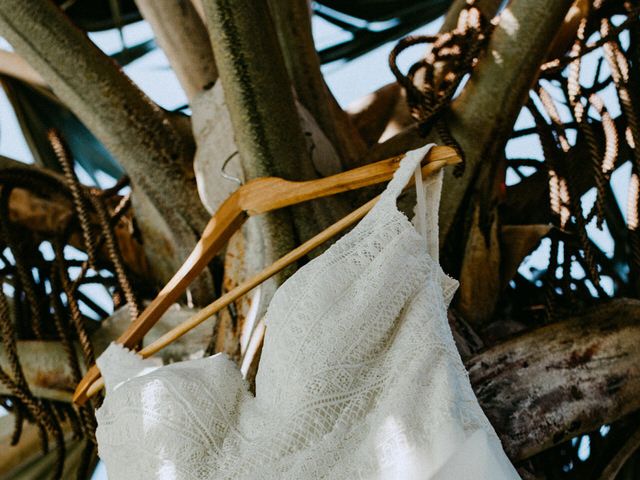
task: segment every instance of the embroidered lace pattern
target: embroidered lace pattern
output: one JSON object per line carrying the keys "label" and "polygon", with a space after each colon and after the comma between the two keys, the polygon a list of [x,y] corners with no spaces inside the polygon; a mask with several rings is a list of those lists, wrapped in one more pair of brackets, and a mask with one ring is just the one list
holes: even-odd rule
{"label": "embroidered lace pattern", "polygon": [[374,209],[355,228],[286,281],[275,294],[266,317],[267,330],[254,396],[250,394],[237,366],[222,355],[173,364],[150,371],[155,365],[113,343],[97,361],[106,382],[107,396],[97,415],[99,452],[111,480],[132,479],[451,479],[497,480],[519,478],[503,452],[499,441],[475,398],[448,325],[446,310],[458,283],[442,272],[437,259],[437,216],[441,179],[436,176],[425,180],[427,238],[422,237],[396,205],[397,198],[430,146],[408,154]]}

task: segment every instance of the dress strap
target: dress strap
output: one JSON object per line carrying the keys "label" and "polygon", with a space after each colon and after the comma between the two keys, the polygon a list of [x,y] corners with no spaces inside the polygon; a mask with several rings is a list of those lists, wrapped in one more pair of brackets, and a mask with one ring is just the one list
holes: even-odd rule
{"label": "dress strap", "polygon": [[392,179],[387,186],[381,197],[381,202],[395,202],[409,181],[417,166],[418,168],[422,160],[434,145],[435,144],[430,144],[418,149],[408,152],[402,160]]}
{"label": "dress strap", "polygon": [[442,170],[431,175],[423,180],[422,199],[425,210],[421,210],[419,198],[414,211],[414,218],[413,222],[417,229],[420,224],[424,225],[424,229],[428,252],[435,261],[439,263],[439,210],[443,179],[443,171]]}
{"label": "dress strap", "polygon": [[428,253],[435,261],[439,262],[439,239],[438,216],[443,177],[442,170],[422,180],[420,163],[434,145],[430,144],[407,153],[382,195],[380,203],[395,203],[413,174],[416,180],[416,205],[414,211],[413,224],[420,235],[426,240]]}
{"label": "dress strap", "polygon": [[414,220],[414,225],[419,234],[427,241],[427,226],[426,222],[427,218],[427,208],[425,195],[425,191],[422,174],[421,166],[419,163],[414,170],[414,174],[416,194],[416,204]]}

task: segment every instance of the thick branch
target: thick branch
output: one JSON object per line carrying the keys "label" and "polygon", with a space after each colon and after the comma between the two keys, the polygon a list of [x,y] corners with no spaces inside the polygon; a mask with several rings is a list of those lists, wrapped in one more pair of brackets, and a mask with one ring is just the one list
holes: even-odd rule
{"label": "thick branch", "polygon": [[[494,31],[484,56],[479,61],[461,95],[453,102],[448,120],[453,136],[460,144],[464,152],[467,165],[463,176],[457,179],[450,170],[445,173],[445,187],[440,209],[441,240],[447,235],[472,183],[480,183],[490,179],[478,179],[479,173],[490,177],[494,172],[495,164],[502,156],[503,149],[541,63],[546,59],[547,53],[555,34],[562,23],[571,4],[572,0],[544,0],[533,2],[526,0],[513,0],[503,11],[499,17],[499,23]],[[414,126],[373,149],[370,155],[372,161],[440,139],[433,133],[422,139]]]}
{"label": "thick branch", "polygon": [[[310,179],[316,176],[303,133],[292,90],[266,0],[250,1],[209,0],[204,2],[209,31],[234,132],[235,139],[240,155],[246,178],[268,175],[275,175],[290,179]],[[285,211],[269,216],[263,227],[262,263],[274,261],[289,250],[297,238],[301,240],[308,238],[316,232],[319,226],[332,221],[338,209],[322,208],[312,205],[301,205],[294,208],[293,222]]]}
{"label": "thick branch", "polygon": [[184,131],[175,126],[166,112],[159,108],[136,87],[121,70],[88,39],[85,34],[75,27],[52,2],[45,0],[3,0],[0,4],[0,31],[23,57],[38,71],[53,90],[117,157],[131,178],[135,188],[134,201],[143,233],[149,239],[147,243],[150,251],[156,249],[154,265],[161,280],[170,275],[195,242],[194,231],[202,231],[208,217],[198,198],[191,165],[193,150],[192,140],[184,136]]}
{"label": "thick branch", "polygon": [[469,187],[480,171],[488,175],[502,156],[502,152],[541,63],[546,59],[550,44],[549,39],[554,37],[573,0],[546,0],[534,2],[523,0],[513,0],[500,15],[500,21],[491,38],[484,57],[480,60],[462,93],[452,104],[452,114],[449,122],[453,136],[461,143],[467,163],[465,173],[461,178],[455,178],[451,172],[445,172],[445,191],[440,208],[442,236],[446,236]]}
{"label": "thick branch", "polygon": [[191,0],[135,0],[142,14],[151,26],[160,46],[168,57],[170,63],[190,101],[195,94],[203,90],[205,86],[213,84],[217,78],[217,71],[213,54],[206,28]]}
{"label": "thick branch", "polygon": [[320,61],[316,51],[312,35],[310,6],[308,0],[270,0],[269,3],[285,64],[294,87],[300,101],[314,117],[321,129],[329,139],[338,153],[344,166],[348,168],[356,165],[364,153],[365,145],[347,115],[340,107],[326,85],[320,69]]}
{"label": "thick branch", "polygon": [[595,308],[586,314],[535,330],[496,346],[468,361],[467,366],[473,387],[486,414],[498,432],[509,455],[515,460],[524,459],[575,436],[598,428],[640,408],[640,321],[640,300],[620,299]]}
{"label": "thick branch", "polygon": [[[292,91],[271,19],[266,0],[253,1],[205,0],[203,3],[209,32],[231,121],[244,175],[248,179],[263,176],[276,175],[291,179],[310,177],[308,157]],[[280,257],[295,246],[295,229],[290,211],[281,211],[249,220],[245,229],[253,240],[248,242],[247,255],[250,263],[256,271]],[[266,283],[267,303],[282,277],[278,277],[274,281]]]}
{"label": "thick branch", "polygon": [[287,73],[266,1],[249,1],[209,0],[204,2],[212,44],[218,64],[219,72],[235,133],[237,145],[249,178],[275,174],[290,178],[312,175],[309,162],[303,162],[309,157],[306,147]]}

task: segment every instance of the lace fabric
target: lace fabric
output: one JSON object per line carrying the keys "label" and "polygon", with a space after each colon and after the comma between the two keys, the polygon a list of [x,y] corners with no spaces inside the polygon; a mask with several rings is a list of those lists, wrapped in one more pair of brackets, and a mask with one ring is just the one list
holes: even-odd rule
{"label": "lace fabric", "polygon": [[267,328],[254,398],[236,365],[221,354],[158,368],[114,343],[97,360],[108,388],[105,401],[97,413],[99,451],[111,480],[128,479],[488,479],[495,480],[519,478],[474,395],[447,322],[446,310],[458,283],[442,272],[437,260],[437,215],[440,179],[435,177],[425,180],[426,239],[396,206],[397,198],[430,146],[408,153],[376,206],[356,227],[317,258],[305,265],[277,290],[266,315]]}

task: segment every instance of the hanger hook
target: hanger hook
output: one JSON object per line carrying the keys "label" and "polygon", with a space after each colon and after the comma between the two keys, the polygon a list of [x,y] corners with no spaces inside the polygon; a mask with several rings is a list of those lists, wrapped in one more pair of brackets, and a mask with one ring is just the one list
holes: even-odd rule
{"label": "hanger hook", "polygon": [[234,182],[241,186],[243,185],[243,181],[239,178],[228,174],[225,171],[227,165],[232,158],[238,154],[238,151],[236,151],[228,157],[227,158],[223,163],[220,170],[220,174],[222,177],[226,179]]}

